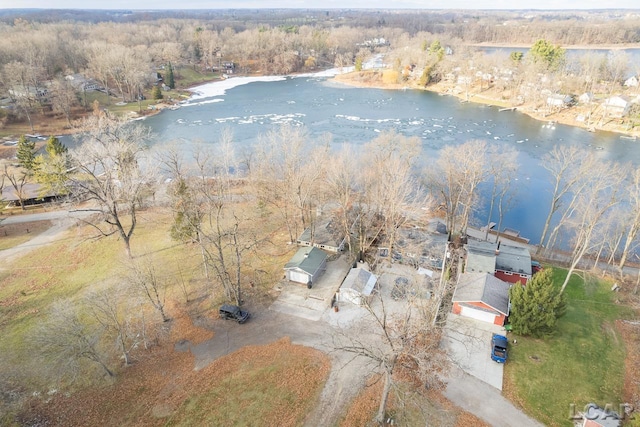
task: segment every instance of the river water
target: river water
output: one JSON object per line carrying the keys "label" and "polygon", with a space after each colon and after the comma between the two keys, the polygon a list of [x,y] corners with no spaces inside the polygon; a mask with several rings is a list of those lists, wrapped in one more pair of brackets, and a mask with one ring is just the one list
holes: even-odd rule
{"label": "river water", "polygon": [[[517,194],[503,221],[503,226],[518,230],[533,243],[538,242],[551,197],[548,173],[541,167],[541,157],[557,144],[576,144],[587,150],[594,150],[601,159],[640,164],[640,142],[622,139],[617,134],[598,132],[593,133],[574,127],[559,125],[551,128],[518,112],[510,111],[500,112],[498,108],[462,102],[455,98],[424,91],[400,91],[349,87],[320,76],[254,78],[235,77],[222,82],[207,84],[195,89],[195,95],[177,110],[167,110],[144,121],[156,135],[155,144],[159,146],[176,142],[188,150],[198,141],[207,144],[216,144],[221,130],[231,128],[237,148],[250,147],[258,141],[260,135],[284,122],[305,126],[312,140],[328,132],[333,135],[333,144],[336,148],[344,144],[360,146],[373,139],[381,132],[392,129],[407,136],[417,136],[422,140],[424,152],[422,159],[424,166],[434,161],[441,147],[463,143],[471,139],[482,139],[492,144],[515,146],[519,153],[520,172],[513,184]],[[478,213],[477,224],[486,223],[487,201]]]}

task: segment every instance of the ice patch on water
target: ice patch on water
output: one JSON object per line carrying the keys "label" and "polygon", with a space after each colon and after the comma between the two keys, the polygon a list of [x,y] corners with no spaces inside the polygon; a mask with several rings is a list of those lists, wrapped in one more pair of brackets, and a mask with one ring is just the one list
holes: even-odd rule
{"label": "ice patch on water", "polygon": [[[219,81],[208,83],[189,89],[193,94],[189,100],[195,100],[208,98],[225,95],[227,90],[243,85],[256,82],[272,82],[285,80],[285,76],[260,76],[256,77],[235,77]],[[213,100],[209,102],[220,102]],[[190,105],[190,103],[185,105]]]}

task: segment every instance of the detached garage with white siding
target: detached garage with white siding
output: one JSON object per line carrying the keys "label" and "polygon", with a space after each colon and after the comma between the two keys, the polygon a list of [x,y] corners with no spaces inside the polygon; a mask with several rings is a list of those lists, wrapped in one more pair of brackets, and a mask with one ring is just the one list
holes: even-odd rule
{"label": "detached garage with white siding", "polygon": [[286,278],[290,281],[305,284],[310,288],[326,268],[326,264],[327,254],[323,251],[314,247],[305,247],[299,249],[284,267]]}

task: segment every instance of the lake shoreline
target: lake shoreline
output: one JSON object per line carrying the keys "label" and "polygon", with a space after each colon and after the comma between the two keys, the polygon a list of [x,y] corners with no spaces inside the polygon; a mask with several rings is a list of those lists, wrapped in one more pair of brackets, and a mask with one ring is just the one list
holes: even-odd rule
{"label": "lake shoreline", "polygon": [[601,125],[589,124],[575,120],[577,116],[581,114],[577,107],[569,107],[556,112],[545,114],[529,104],[514,106],[506,101],[494,98],[483,92],[466,94],[463,92],[455,93],[450,86],[440,83],[423,87],[412,84],[386,83],[381,80],[370,79],[365,81],[360,78],[366,73],[371,73],[371,71],[358,72],[354,72],[337,75],[332,79],[336,82],[359,88],[364,88],[388,90],[421,90],[436,93],[442,96],[452,96],[457,98],[462,102],[468,102],[497,107],[501,109],[517,111],[541,122],[552,122],[584,129],[593,132],[610,132],[633,138],[640,138],[640,129],[625,130],[613,118]]}

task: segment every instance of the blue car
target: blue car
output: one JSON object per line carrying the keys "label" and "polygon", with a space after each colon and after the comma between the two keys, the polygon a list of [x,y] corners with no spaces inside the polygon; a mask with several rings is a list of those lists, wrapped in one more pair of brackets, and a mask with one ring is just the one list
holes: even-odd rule
{"label": "blue car", "polygon": [[492,344],[491,359],[499,363],[505,363],[507,359],[507,349],[508,341],[506,337],[502,335],[494,334],[492,338]]}

